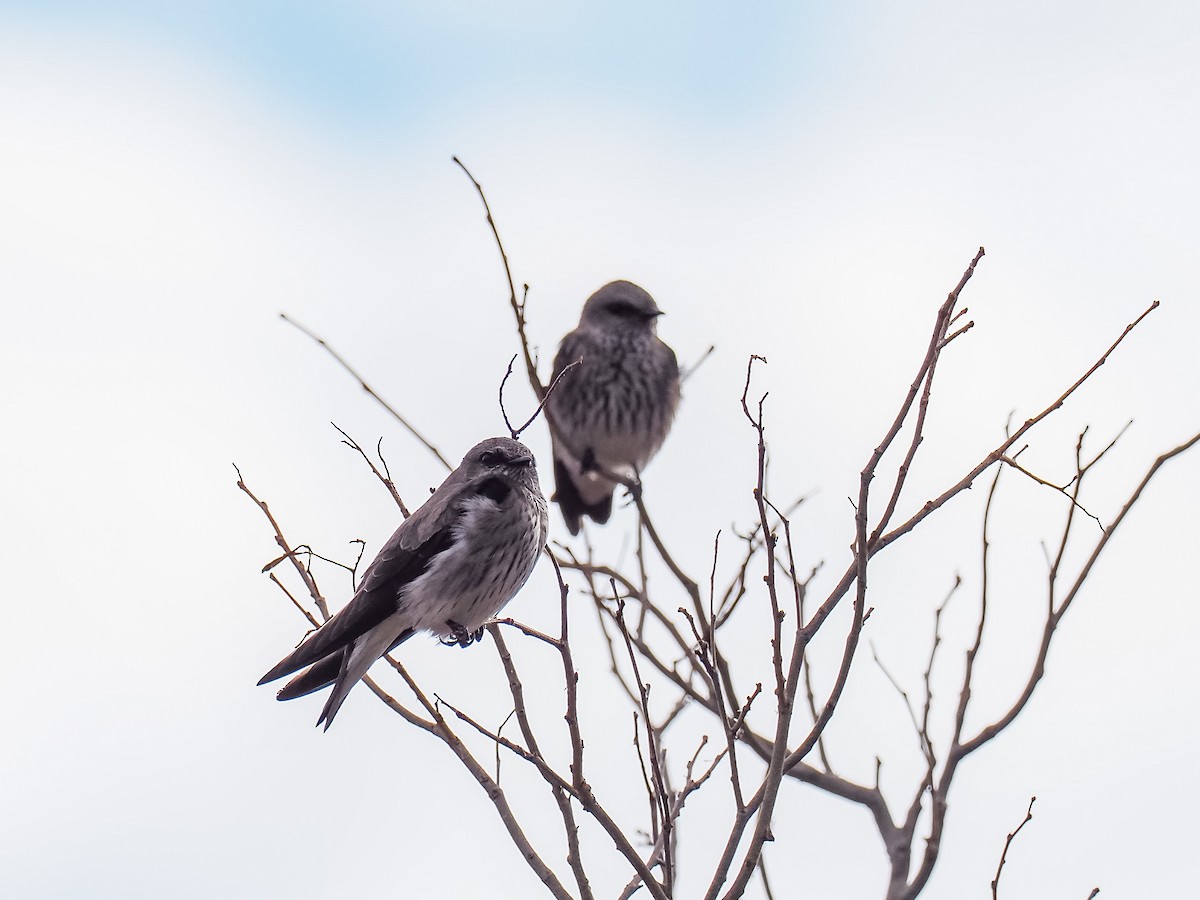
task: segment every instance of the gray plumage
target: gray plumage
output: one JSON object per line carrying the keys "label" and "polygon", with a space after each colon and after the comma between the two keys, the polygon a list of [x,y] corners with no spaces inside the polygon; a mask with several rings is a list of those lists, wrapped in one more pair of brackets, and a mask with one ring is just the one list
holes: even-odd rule
{"label": "gray plumage", "polygon": [[260,685],[308,667],[279,691],[278,700],[292,699],[333,684],[333,690],[316,724],[329,727],[347,695],[375,661],[418,631],[427,631],[465,647],[481,636],[482,628],[526,583],[545,545],[548,527],[547,504],[540,487],[531,451],[518,442],[507,438],[492,438],[477,444],[425,503],[400,525],[367,569],[352,600],[264,676]]}
{"label": "gray plumage", "polygon": [[610,515],[615,483],[602,472],[637,478],[662,445],[676,412],[680,393],[680,373],[674,352],[656,336],[656,321],[661,312],[650,294],[629,281],[614,281],[597,290],[585,303],[578,326],[563,339],[555,359],[554,377],[580,357],[584,363],[566,375],[551,394],[548,405],[554,449],[555,497],[571,534],[577,534],[584,515],[603,525]]}

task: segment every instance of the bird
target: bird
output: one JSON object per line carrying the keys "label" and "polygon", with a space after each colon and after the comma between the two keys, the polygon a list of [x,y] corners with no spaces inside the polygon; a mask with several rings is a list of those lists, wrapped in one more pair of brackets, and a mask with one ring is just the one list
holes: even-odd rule
{"label": "bird", "polygon": [[475,445],[423,505],[401,524],[365,571],[355,594],[346,606],[305,639],[257,682],[261,685],[305,669],[278,692],[278,700],[290,700],[333,685],[316,725],[328,730],[348,694],[375,661],[421,630],[434,633],[446,644],[465,647],[482,638],[484,624],[501,610],[528,580],[547,541],[548,510],[531,451],[515,439],[494,436]]}
{"label": "bird", "polygon": [[663,443],[673,421],[680,397],[680,372],[674,351],[656,336],[656,322],[662,312],[648,292],[627,280],[617,280],[600,287],[584,304],[578,326],[562,339],[554,361],[553,378],[558,378],[575,360],[583,360],[551,392],[546,404],[552,439],[555,492],[551,499],[557,503],[570,533],[576,535],[585,516],[602,525],[610,518],[616,477],[637,479]]}

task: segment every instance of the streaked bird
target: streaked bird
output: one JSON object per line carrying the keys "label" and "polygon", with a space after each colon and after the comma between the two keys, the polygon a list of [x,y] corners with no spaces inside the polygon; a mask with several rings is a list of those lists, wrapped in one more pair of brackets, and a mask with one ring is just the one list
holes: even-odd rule
{"label": "streaked bird", "polygon": [[332,685],[332,691],[316,724],[328,729],[349,692],[375,661],[420,630],[465,647],[482,637],[482,628],[526,583],[544,547],[548,529],[547,504],[539,484],[532,453],[518,441],[497,436],[475,445],[429,499],[396,530],[364,573],[358,589],[349,603],[260,679],[260,685],[306,668],[278,692],[278,700],[289,700]]}
{"label": "streaked bird", "polygon": [[559,506],[570,533],[577,534],[584,515],[603,525],[610,516],[616,482],[606,475],[640,478],[640,473],[662,445],[675,415],[680,393],[680,373],[674,352],[656,336],[656,320],[662,314],[650,294],[631,282],[620,280],[604,285],[585,302],[578,327],[563,338],[554,362],[554,377],[579,358],[583,364],[567,374],[550,395],[548,406],[554,450],[555,493],[553,499]]}

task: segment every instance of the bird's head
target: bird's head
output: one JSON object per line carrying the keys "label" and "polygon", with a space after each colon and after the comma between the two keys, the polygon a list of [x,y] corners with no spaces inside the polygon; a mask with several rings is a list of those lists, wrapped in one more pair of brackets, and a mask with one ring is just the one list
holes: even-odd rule
{"label": "bird's head", "polygon": [[640,331],[655,332],[657,318],[663,314],[649,293],[629,281],[619,280],[607,284],[598,290],[586,301],[581,314],[581,324],[614,331]]}
{"label": "bird's head", "polygon": [[538,487],[535,460],[531,451],[518,441],[505,437],[493,437],[485,440],[474,446],[463,459],[462,466],[475,470],[503,476],[530,487]]}

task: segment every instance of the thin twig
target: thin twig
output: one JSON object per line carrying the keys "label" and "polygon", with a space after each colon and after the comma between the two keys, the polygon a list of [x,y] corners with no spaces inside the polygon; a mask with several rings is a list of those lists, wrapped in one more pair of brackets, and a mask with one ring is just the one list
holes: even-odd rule
{"label": "thin twig", "polygon": [[516,353],[510,360],[505,374],[500,384],[499,391],[499,403],[503,418],[513,440],[517,440],[520,436],[536,419],[543,411],[552,393],[563,377],[571,370],[582,364],[582,357],[566,365],[558,374],[542,396],[533,414],[518,428],[513,427],[508,417],[503,400],[503,392],[505,384],[512,373],[512,366],[516,359]]}
{"label": "thin twig", "polygon": [[415,438],[438,459],[447,470],[451,470],[455,467],[442,455],[440,451],[373,389],[358,372],[354,369],[322,338],[294,319],[281,312],[279,317],[295,327],[326,350],[342,367],[349,374],[359,382],[360,387],[381,405],[388,412]]}
{"label": "thin twig", "polygon": [[1095,363],[1057,398],[1039,412],[1027,420],[1002,443],[993,450],[958,482],[937,497],[926,502],[917,513],[873,542],[872,553],[877,552],[909,532],[932,513],[963,491],[971,487],[977,477],[1002,457],[1008,449],[1039,423],[1062,406],[1107,360],[1133,329],[1137,327],[1144,318],[1159,307],[1159,302],[1155,301],[1130,323]]}
{"label": "thin twig", "polygon": [[529,286],[525,285],[525,296],[519,301],[508,258],[483,187],[461,160],[456,155],[453,160],[472,182],[484,206],[487,221],[493,234],[496,245],[501,257],[510,295],[510,303],[517,324],[518,334],[526,367],[526,373],[532,389],[540,401],[545,399],[546,391],[537,373],[537,364],[530,350],[526,330],[525,305]]}
{"label": "thin twig", "polygon": [[674,879],[673,868],[670,851],[673,822],[670,815],[671,799],[666,787],[662,767],[662,751],[659,745],[658,736],[653,728],[649,706],[649,684],[642,679],[632,639],[624,619],[625,601],[617,596],[615,580],[610,584],[616,604],[616,622],[625,640],[630,663],[638,689],[641,709],[645,723],[644,727],[653,786],[650,796],[653,811],[652,824],[657,817],[661,823],[664,852],[661,860],[664,877],[664,889],[670,895]]}
{"label": "thin twig", "polygon": [[684,383],[695,374],[695,373],[702,365],[715,351],[715,345],[710,344],[694,364],[682,368],[680,374],[680,384]]}
{"label": "thin twig", "polygon": [[1015,830],[1007,835],[1007,836],[995,875],[991,883],[991,891],[993,900],[998,900],[998,886],[1003,868],[1005,864],[1008,851],[1015,837],[1032,818],[1032,808],[1037,796],[1033,796],[1030,800],[1025,817]]}
{"label": "thin twig", "polygon": [[[498,623],[490,623],[488,628],[506,673],[514,703],[514,712],[530,752],[544,759],[528,716],[522,684]],[[550,784],[551,791],[561,816],[568,849],[567,860],[578,886],[582,900],[591,900],[593,895],[582,860],[578,834],[578,826],[568,793],[556,784]],[[500,744],[495,746],[499,754]]]}
{"label": "thin twig", "polygon": [[411,514],[408,508],[402,499],[388,471],[386,462],[382,456],[382,435],[377,444],[377,450],[383,470],[381,471],[357,442],[346,432],[335,423],[329,423],[344,437],[343,442],[360,454],[378,480],[385,486],[400,509],[404,518],[408,518]]}
{"label": "thin twig", "polygon": [[917,737],[922,746],[922,752],[925,753],[925,744],[921,726],[909,694],[900,684],[880,659],[874,642],[870,640],[869,645],[874,662],[901,698],[904,704]]}
{"label": "thin twig", "polygon": [[323,619],[329,619],[328,606],[308,568],[301,563],[296,553],[285,538],[277,521],[270,511],[268,505],[254,494],[245,483],[239,468],[235,464],[234,468],[238,475],[237,487],[245,493],[260,509],[272,527],[277,545],[281,548],[285,557],[292,562],[295,569],[308,590]]}
{"label": "thin twig", "polygon": [[1068,491],[1067,486],[1061,486],[1037,475],[1017,462],[1015,458],[1004,454],[999,460],[1025,475],[1037,483],[1050,488],[1060,493],[1071,501],[1073,505],[1086,515],[1095,521],[1097,525],[1103,530],[1103,525],[1099,517],[1092,513],[1085,507]]}

